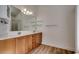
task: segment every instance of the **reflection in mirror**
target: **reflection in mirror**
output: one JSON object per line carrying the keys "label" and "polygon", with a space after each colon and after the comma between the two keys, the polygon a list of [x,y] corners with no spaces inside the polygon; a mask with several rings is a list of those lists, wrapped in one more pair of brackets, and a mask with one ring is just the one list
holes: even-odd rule
{"label": "reflection in mirror", "polygon": [[18,23],[18,19],[16,19],[16,18],[21,11],[17,8],[13,6],[11,6],[11,26],[12,24],[11,29],[13,31],[18,31],[19,30]]}
{"label": "reflection in mirror", "polygon": [[[11,6],[11,31],[35,31],[36,29],[36,16],[34,15],[34,11],[30,10],[30,8],[26,9],[27,8],[21,9],[23,10],[20,9],[21,7],[24,8],[21,6],[22,7],[19,6]],[[19,9],[18,7],[19,7],[20,7]]]}

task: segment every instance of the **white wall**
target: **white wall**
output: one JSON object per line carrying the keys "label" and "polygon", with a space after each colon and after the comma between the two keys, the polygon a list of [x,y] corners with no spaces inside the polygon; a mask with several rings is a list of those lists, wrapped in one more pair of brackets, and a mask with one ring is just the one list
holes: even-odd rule
{"label": "white wall", "polygon": [[7,35],[7,25],[2,23],[0,23],[0,38],[1,38]]}
{"label": "white wall", "polygon": [[79,53],[79,4],[77,7],[77,13],[76,11],[77,16],[76,14],[77,18],[77,30],[76,35],[77,33],[77,37],[76,40],[77,38],[76,43],[76,52]]}
{"label": "white wall", "polygon": [[66,49],[71,50],[75,50],[75,6],[39,6],[39,8],[37,20],[42,20],[43,24],[42,22],[42,27],[37,28],[40,29],[43,33],[43,42],[41,43],[46,44],[52,46]]}
{"label": "white wall", "polygon": [[[7,5],[2,6],[0,7],[0,11],[1,15],[0,13],[1,18],[6,18],[8,23],[9,24],[5,24],[0,22],[0,38],[3,37],[7,36],[9,31],[10,31],[10,16],[8,19],[7,14]],[[2,9],[1,10],[1,8],[2,8]],[[0,18],[0,20],[1,20],[1,19]]]}

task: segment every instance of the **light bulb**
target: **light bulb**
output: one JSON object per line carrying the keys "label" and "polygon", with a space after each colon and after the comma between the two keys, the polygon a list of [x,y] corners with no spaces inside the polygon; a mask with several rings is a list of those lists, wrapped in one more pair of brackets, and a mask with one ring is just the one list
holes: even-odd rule
{"label": "light bulb", "polygon": [[30,12],[28,13],[31,15],[34,13]]}
{"label": "light bulb", "polygon": [[29,11],[27,11],[27,14],[29,14]]}
{"label": "light bulb", "polygon": [[22,13],[27,14],[25,12]]}
{"label": "light bulb", "polygon": [[23,10],[26,11],[26,8]]}
{"label": "light bulb", "polygon": [[22,9],[21,12],[24,12]]}

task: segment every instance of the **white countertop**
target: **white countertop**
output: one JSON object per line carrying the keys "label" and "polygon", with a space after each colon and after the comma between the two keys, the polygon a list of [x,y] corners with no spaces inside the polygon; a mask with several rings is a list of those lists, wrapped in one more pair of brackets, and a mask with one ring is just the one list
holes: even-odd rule
{"label": "white countertop", "polygon": [[[38,33],[40,32],[36,32],[26,31],[11,31],[13,32],[9,32],[6,36],[0,38],[0,40],[5,40],[10,38],[14,38],[27,35]],[[20,33],[22,34],[19,34]]]}

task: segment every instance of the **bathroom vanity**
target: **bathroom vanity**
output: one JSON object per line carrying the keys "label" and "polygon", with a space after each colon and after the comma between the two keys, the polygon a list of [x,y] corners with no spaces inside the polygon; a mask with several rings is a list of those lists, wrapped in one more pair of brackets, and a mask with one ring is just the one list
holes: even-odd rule
{"label": "bathroom vanity", "polygon": [[25,54],[26,52],[26,54],[40,45],[41,45],[42,41],[42,33],[41,32],[37,33],[34,33],[33,35],[33,33],[28,35],[24,35],[20,36],[22,35],[19,36],[10,38],[11,37],[0,40],[0,54],[9,54],[7,53],[14,54]]}

